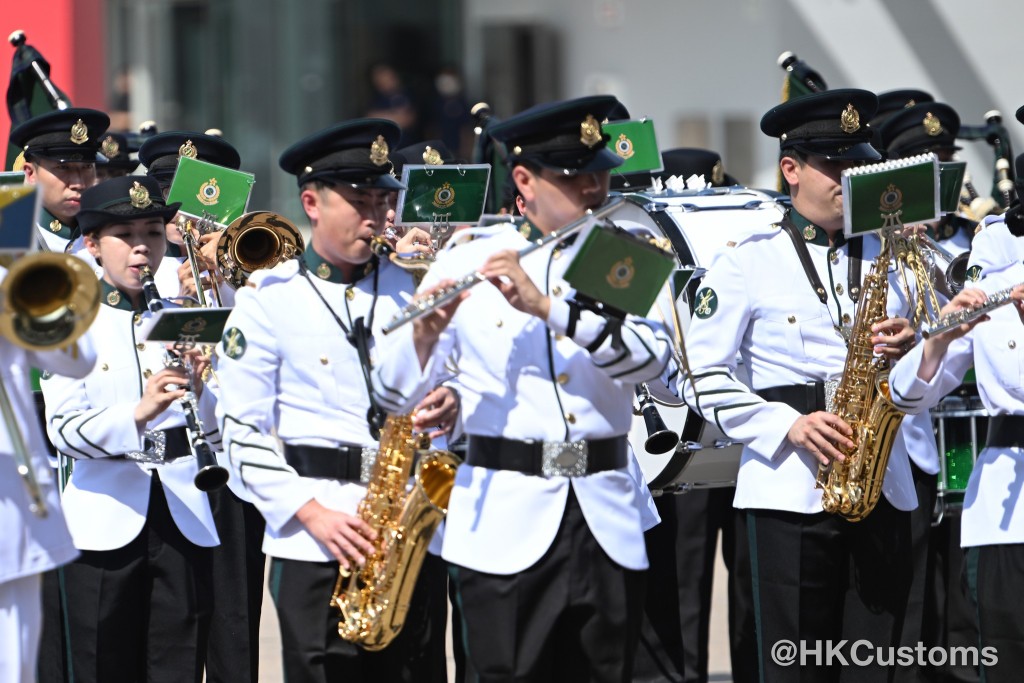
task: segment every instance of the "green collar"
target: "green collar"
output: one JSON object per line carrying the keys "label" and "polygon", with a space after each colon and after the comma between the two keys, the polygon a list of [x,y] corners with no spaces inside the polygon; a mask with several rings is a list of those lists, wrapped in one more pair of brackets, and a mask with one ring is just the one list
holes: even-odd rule
{"label": "green collar", "polygon": [[47,210],[43,208],[40,213],[40,224],[43,228],[60,237],[67,240],[71,240],[75,237],[77,230],[74,226],[63,223]]}
{"label": "green collar", "polygon": [[377,259],[373,258],[355,269],[351,281],[346,281],[341,270],[327,261],[310,246],[303,251],[302,257],[308,269],[319,278],[335,284],[351,284],[360,280],[373,272]]}
{"label": "green collar", "polygon": [[105,305],[118,309],[128,311],[134,311],[132,304],[131,299],[127,294],[113,286],[105,280],[100,279],[101,291],[101,302]]}
{"label": "green collar", "polygon": [[518,228],[519,234],[529,241],[534,242],[543,238],[544,234],[527,219],[524,219],[523,223]]}
{"label": "green collar", "polygon": [[840,232],[836,235],[834,243],[830,246],[828,233],[808,220],[800,214],[795,209],[791,208],[788,214],[790,220],[804,239],[805,241],[820,246],[831,247],[839,247],[846,243],[846,239],[844,233]]}

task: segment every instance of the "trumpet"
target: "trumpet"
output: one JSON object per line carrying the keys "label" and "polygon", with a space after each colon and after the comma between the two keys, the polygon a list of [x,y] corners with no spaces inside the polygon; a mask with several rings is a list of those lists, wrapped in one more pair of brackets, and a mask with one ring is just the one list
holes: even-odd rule
{"label": "trumpet", "polygon": [[960,292],[964,287],[967,277],[967,266],[970,255],[969,251],[955,256],[946,250],[933,239],[925,233],[919,233],[916,237],[920,243],[931,265],[937,268],[942,268],[936,261],[941,261],[946,264],[943,272],[947,293],[951,296]]}
{"label": "trumpet", "polygon": [[[452,285],[436,291],[423,299],[416,301],[404,308],[393,320],[381,328],[384,335],[388,334],[410,322],[437,309],[453,300],[461,293],[473,287],[486,279],[478,270],[460,278]],[[602,206],[596,209],[588,209],[582,217],[535,241],[519,251],[520,258],[546,246],[564,239],[576,233],[593,220],[600,220],[619,209],[625,201],[624,197],[616,196],[611,198]]]}
{"label": "trumpet", "polygon": [[[100,288],[94,273],[80,258],[61,253],[48,252],[28,255],[9,263],[10,268],[0,287],[0,333],[11,342],[28,350],[51,350],[68,346],[86,332],[99,310]],[[30,511],[41,519],[48,514],[28,450],[5,385],[0,379],[0,414],[10,436],[16,465],[30,499]]]}
{"label": "trumpet", "polygon": [[[208,442],[199,413],[197,396],[188,383],[184,397],[180,399],[184,412],[190,449],[195,456],[198,467],[198,471],[194,479],[195,486],[200,490],[206,492],[218,489],[225,485],[229,476],[227,470],[217,464],[215,456]],[[148,266],[142,266],[141,271],[142,286],[148,309],[154,313],[162,309],[164,304],[156,288],[152,272]],[[176,343],[174,347],[179,356],[168,352],[165,362],[168,367],[181,367],[185,364],[182,356],[188,349],[185,345]]]}
{"label": "trumpet", "polygon": [[257,211],[244,214],[227,226],[220,238],[217,247],[218,270],[227,282],[236,289],[245,285],[250,275],[257,270],[273,267],[282,262],[300,255],[304,249],[304,241],[300,232],[293,223],[279,214],[266,211]]}
{"label": "trumpet", "polygon": [[922,326],[921,331],[922,337],[926,339],[946,332],[959,326],[973,321],[985,315],[991,311],[1014,301],[1012,297],[1013,290],[1022,284],[1018,284],[998,291],[988,296],[984,304],[976,307],[962,309],[942,316],[934,323]]}

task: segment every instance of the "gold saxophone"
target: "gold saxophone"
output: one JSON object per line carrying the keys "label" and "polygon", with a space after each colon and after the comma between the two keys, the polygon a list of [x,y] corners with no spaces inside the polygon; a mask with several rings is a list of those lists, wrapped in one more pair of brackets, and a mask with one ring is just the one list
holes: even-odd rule
{"label": "gold saxophone", "polygon": [[[430,444],[425,434],[412,435],[412,415],[388,415],[382,430],[379,451],[369,482],[366,495],[359,505],[357,515],[378,533],[373,549],[362,568],[352,572],[341,567],[330,603],[342,612],[338,630],[341,637],[371,651],[382,650],[397,636],[404,624],[410,605],[416,581],[433,534],[444,517],[459,460],[455,455],[446,451],[424,453]],[[421,452],[412,489],[407,487],[416,458]]]}
{"label": "gold saxophone", "polygon": [[815,486],[824,490],[822,504],[824,511],[840,515],[850,521],[861,521],[872,511],[881,496],[883,479],[893,443],[904,414],[893,405],[888,382],[889,366],[888,358],[874,356],[871,326],[887,318],[888,268],[892,239],[883,236],[881,249],[864,280],[860,302],[852,330],[844,371],[835,393],[833,412],[852,427],[854,447],[844,453],[846,459],[819,466]]}

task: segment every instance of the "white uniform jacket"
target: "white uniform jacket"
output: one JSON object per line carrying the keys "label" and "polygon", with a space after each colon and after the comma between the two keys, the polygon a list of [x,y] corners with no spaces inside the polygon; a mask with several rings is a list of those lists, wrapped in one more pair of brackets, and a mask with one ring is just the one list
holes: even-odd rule
{"label": "white uniform jacket", "polygon": [[[827,293],[826,305],[821,302],[810,285],[789,234],[773,225],[720,256],[697,292],[696,311],[685,340],[697,395],[691,382],[682,379],[680,390],[691,407],[696,407],[706,420],[714,420],[728,438],[744,444],[734,501],[735,508],[774,509],[805,513],[821,513],[822,490],[815,488],[818,461],[805,449],[794,446],[786,436],[801,413],[783,402],[768,402],[752,392],[778,386],[839,379],[847,358],[847,347],[834,325],[853,325],[856,306],[847,293],[851,242],[830,248],[824,232],[811,226],[813,240],[806,242],[813,265]],[[893,446],[883,484],[884,495],[897,509],[912,510],[918,504],[908,460],[908,420],[904,420]],[[902,279],[890,267],[887,305],[889,316],[907,316],[909,309]],[[867,273],[880,248],[878,239],[863,238],[862,277]],[[750,388],[736,378],[737,350],[750,375]],[[914,432],[929,439],[933,458],[937,458],[929,423],[927,431],[919,426]]]}
{"label": "white uniform jacket", "polygon": [[[585,237],[585,230],[571,247],[550,245],[524,258],[521,263],[536,285],[552,298],[548,323],[514,309],[496,288],[485,282],[472,289],[440,339],[426,368],[421,372],[413,345],[411,324],[390,334],[377,371],[383,397],[401,411],[413,404],[430,388],[448,356],[453,355],[458,368],[464,430],[466,434],[553,442],[626,436],[631,426],[634,384],[659,377],[671,354],[668,335],[660,323],[631,316],[620,326],[584,309],[570,332],[570,298],[573,292],[562,276]],[[511,574],[534,565],[552,544],[572,485],[587,523],[604,551],[619,565],[635,570],[647,568],[638,487],[625,468],[578,477],[544,477],[464,465],[459,467],[446,521],[443,557],[450,562],[488,573]],[[521,250],[528,243],[514,228],[500,226],[479,232],[477,238],[440,254],[420,287],[427,289],[443,279],[461,277],[480,267],[492,253],[507,249]]]}
{"label": "white uniform jacket", "polygon": [[43,438],[33,401],[29,374],[32,366],[49,372],[83,377],[92,369],[97,356],[89,332],[68,349],[42,352],[28,351],[0,338],[0,369],[3,385],[11,403],[17,428],[31,458],[31,465],[40,488],[48,514],[42,518],[29,511],[30,499],[23,480],[17,471],[10,424],[0,425],[0,584],[54,568],[74,559],[78,554],[67,528],[52,468],[47,464],[48,447]]}
{"label": "white uniform jacket", "polygon": [[[951,343],[935,375],[929,383],[916,376],[922,359],[923,345],[919,345],[900,361],[889,377],[896,405],[909,412],[919,412],[937,404],[944,396],[961,384],[965,373],[973,363],[979,396],[990,415],[1024,415],[1024,326],[1012,304],[990,311],[991,319],[981,323],[965,336]],[[967,485],[962,516],[961,543],[963,547],[1024,542],[1024,505],[1020,501],[1024,480],[1024,449],[1013,447],[985,447],[979,454]],[[1018,259],[1014,265],[992,272],[976,283],[968,282],[968,286],[979,286],[988,294],[1024,282],[1024,267]],[[983,253],[978,255],[982,263],[990,263],[1001,256]],[[992,228],[988,228],[975,238],[975,250],[995,241],[978,242],[977,238]]]}
{"label": "white uniform jacket", "polygon": [[76,231],[74,227],[63,223],[44,208],[40,210],[39,224],[37,224],[38,240],[42,251],[48,251],[62,253],[66,251]]}
{"label": "white uniform jacket", "polygon": [[[152,314],[132,311],[129,299],[101,280],[103,302],[91,329],[98,344],[97,366],[87,377],[78,380],[55,376],[42,380],[50,438],[57,450],[75,460],[71,477],[63,493],[63,504],[75,545],[82,550],[110,550],[124,547],[140,533],[146,520],[152,472],[158,472],[172,517],[184,536],[196,545],[207,547],[219,544],[207,494],[195,488],[193,480],[198,468],[191,454],[165,464],[142,463],[120,457],[129,452],[143,450],[143,436],[135,424],[134,413],[148,377],[164,368],[165,345],[136,338],[140,324]],[[199,401],[201,421],[214,450],[220,446],[212,392],[203,391]],[[169,409],[145,425],[145,429],[162,430],[185,426],[185,419],[180,402],[175,402]]]}
{"label": "white uniform jacket", "polygon": [[989,275],[1020,264],[1024,258],[1024,241],[1014,236],[1007,226],[1003,216],[990,216],[983,222],[984,228],[975,235],[972,249],[968,262],[967,276],[969,282],[976,282]]}
{"label": "white uniform jacket", "polygon": [[[285,460],[282,443],[326,447],[349,445],[376,448],[367,423],[369,397],[358,355],[338,321],[349,331],[360,317],[376,334],[410,300],[414,286],[411,275],[386,261],[380,268],[371,268],[352,284],[343,283],[340,273],[308,247],[303,256],[307,269],[304,276],[297,259],[252,274],[248,286],[240,289],[216,355],[216,371],[222,389],[217,411],[224,435],[225,451],[232,472],[267,521],[263,551],[274,557],[317,562],[334,559],[294,516],[301,507],[314,498],[324,506],[353,515],[367,488],[361,483],[299,476]],[[370,358],[378,354],[371,339]]]}

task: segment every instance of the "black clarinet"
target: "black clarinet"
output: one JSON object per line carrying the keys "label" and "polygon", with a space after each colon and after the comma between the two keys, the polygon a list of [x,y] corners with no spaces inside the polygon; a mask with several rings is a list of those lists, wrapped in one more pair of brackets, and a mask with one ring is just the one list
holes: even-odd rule
{"label": "black clarinet", "polygon": [[644,419],[648,437],[645,441],[645,450],[652,454],[663,454],[675,449],[681,437],[675,432],[669,429],[660,415],[653,399],[646,384],[636,384],[635,391],[640,411]]}
{"label": "black clarinet", "polygon": [[[185,395],[180,400],[186,420],[186,428],[191,452],[195,456],[198,467],[198,471],[194,479],[195,486],[200,490],[206,492],[217,490],[226,484],[229,474],[226,469],[218,465],[213,450],[210,446],[199,413],[198,400],[190,382],[185,385]],[[148,310],[154,313],[162,309],[164,305],[155,284],[152,272],[148,266],[144,266],[140,269],[142,287]],[[185,367],[181,356],[168,352],[165,364],[169,367]]]}

